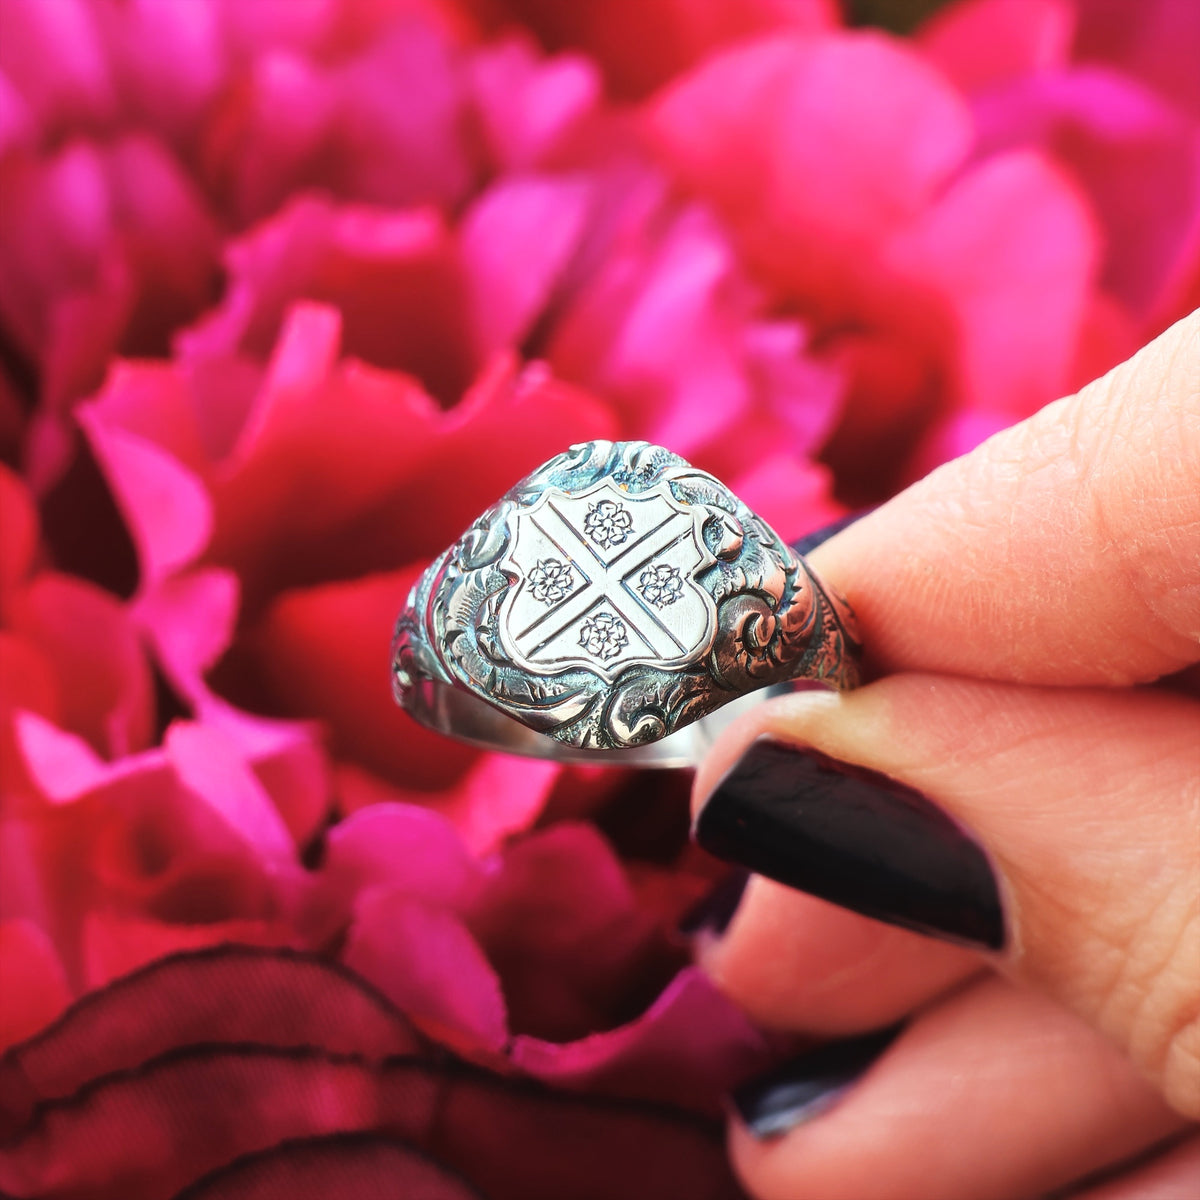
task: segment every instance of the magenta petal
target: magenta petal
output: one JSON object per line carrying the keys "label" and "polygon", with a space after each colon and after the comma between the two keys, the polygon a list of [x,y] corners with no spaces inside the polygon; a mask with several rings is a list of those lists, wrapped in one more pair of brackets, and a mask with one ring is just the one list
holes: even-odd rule
{"label": "magenta petal", "polygon": [[206,693],[203,677],[230,645],[236,623],[239,593],[237,576],[232,572],[220,569],[203,569],[172,576],[152,587],[144,588],[134,610],[140,625],[150,640],[164,673],[181,696],[196,704]]}
{"label": "magenta petal", "polygon": [[1064,173],[1039,154],[1026,151],[993,156],[962,177],[921,220],[894,240],[888,252],[892,263],[908,277],[943,296],[957,328],[959,382],[967,405],[1021,418],[1064,392],[1080,340],[1097,256],[1097,237],[1094,221],[1078,189]]}
{"label": "magenta petal", "polygon": [[518,758],[501,754],[481,755],[458,785],[444,793],[410,798],[432,804],[453,823],[470,852],[478,856],[493,852],[511,835],[526,831],[536,823],[562,770],[558,764]]}
{"label": "magenta petal", "polygon": [[399,715],[387,688],[372,686],[378,680],[380,647],[388,644],[395,618],[418,572],[415,568],[283,593],[267,612],[256,633],[257,666],[262,685],[278,711],[300,717],[323,717],[336,754],[385,775],[405,780],[414,793],[404,798],[417,800],[416,789],[428,789],[435,800],[449,783],[460,778],[475,756],[470,752],[446,755],[444,739]]}
{"label": "magenta petal", "polygon": [[306,902],[303,926],[309,943],[321,945],[340,935],[349,921],[357,896],[373,888],[386,887],[425,903],[459,910],[478,889],[482,871],[477,861],[471,857],[453,825],[443,816],[427,808],[382,799],[356,811],[331,828],[326,835],[322,862]]}
{"label": "magenta petal", "polygon": [[1079,5],[1079,29],[1075,49],[1076,60],[1087,63],[1098,61],[1109,63],[1137,76],[1195,117],[1200,117],[1200,72],[1196,68],[1200,47],[1200,7],[1191,0],[1091,0]]}
{"label": "magenta petal", "polygon": [[82,925],[81,948],[83,985],[90,992],[157,961],[179,953],[229,945],[272,947],[295,947],[298,940],[291,925],[281,920],[235,917],[198,923],[182,921],[167,921],[141,915],[120,912],[111,908],[100,908],[86,914]]}
{"label": "magenta petal", "polygon": [[681,963],[671,954],[655,916],[641,908],[617,856],[596,828],[581,823],[561,822],[511,843],[470,909],[470,925],[502,978],[513,1029],[561,1041],[617,1024],[626,1012],[630,993],[651,994]]}
{"label": "magenta petal", "polygon": [[233,738],[213,727],[191,722],[176,722],[167,730],[164,741],[165,752],[181,783],[197,796],[265,862],[289,863],[296,851],[288,830],[265,788],[251,769]]}
{"label": "magenta petal", "polygon": [[523,1035],[515,1038],[510,1054],[515,1065],[547,1083],[601,1093],[658,1101],[717,1113],[721,1097],[733,1086],[767,1066],[772,1053],[769,1043],[731,1001],[724,997],[698,968],[684,969],[646,1012],[628,1025],[563,1045]]}
{"label": "magenta petal", "polygon": [[405,1142],[375,1134],[334,1134],[329,1136],[290,1140],[262,1152],[241,1158],[193,1183],[177,1200],[331,1200],[332,1196],[364,1200],[483,1200],[482,1196],[463,1179]]}
{"label": "magenta petal", "polygon": [[1174,309],[1193,273],[1200,250],[1200,127],[1143,85],[1110,71],[1091,68],[1033,76],[980,98],[976,105],[982,145],[988,150],[1030,144],[1041,147],[1070,170],[1083,187],[1097,215],[1106,243],[1100,283],[1139,319],[1155,318]]}
{"label": "magenta petal", "polygon": [[207,722],[221,727],[241,748],[248,762],[286,826],[295,845],[302,848],[315,836],[327,817],[332,801],[332,782],[331,765],[317,730],[312,725],[250,717],[231,709],[224,720]]}
{"label": "magenta petal", "polygon": [[303,846],[318,828],[329,807],[331,788],[329,764],[317,730],[310,724],[256,716],[239,711],[212,694],[203,677],[230,645],[237,617],[238,581],[233,572],[220,569],[202,569],[169,578],[140,596],[134,606],[138,624],[150,640],[161,668],[176,692],[190,703],[201,723],[227,736],[237,746],[267,792],[297,845]]}
{"label": "magenta petal", "polygon": [[968,0],[941,9],[920,32],[919,42],[927,56],[966,92],[977,92],[1033,73],[1063,66],[1069,54],[1077,7],[1068,0]]}
{"label": "magenta petal", "polygon": [[94,787],[100,786],[110,778],[111,769],[83,739],[60,728],[34,713],[24,713],[17,716],[15,723],[16,743],[31,778],[45,797],[53,803],[70,802]]}
{"label": "magenta petal", "polygon": [[43,572],[19,595],[9,609],[10,627],[43,653],[58,675],[59,723],[82,736],[101,753],[114,758],[143,749],[151,740],[154,717],[153,688],[149,666],[127,609],[104,590],[84,580],[54,572]]}
{"label": "magenta petal", "polygon": [[[73,1098],[41,1105],[30,1123],[14,1139],[0,1145],[0,1189],[19,1200],[65,1200],[73,1195],[95,1200],[167,1200],[183,1185],[242,1154],[269,1147],[284,1138],[371,1127],[376,1089],[373,1073],[358,1059],[334,1058],[315,1051],[293,1050],[285,1052],[215,1047],[169,1052],[130,1072],[122,1071],[89,1079],[77,1104]],[[281,1016],[291,1007],[289,998],[277,1003]],[[217,994],[226,1006],[231,991]],[[124,1020],[141,1015],[136,1007]]]}
{"label": "magenta petal", "polygon": [[972,135],[970,115],[962,98],[939,73],[906,44],[873,33],[842,33],[807,37],[781,35],[745,43],[716,56],[672,84],[654,103],[649,117],[657,142],[684,180],[714,201],[725,214],[755,268],[833,318],[843,314],[863,284],[863,249],[921,212],[968,153]]}
{"label": "magenta petal", "polygon": [[229,945],[164,957],[87,995],[37,1038],[12,1048],[0,1061],[0,1105],[27,1087],[31,1102],[68,1096],[90,1079],[135,1067],[173,1048],[211,1042],[253,1042],[268,1046],[323,1046],[329,1053],[354,1054],[373,1060],[417,1052],[420,1043],[402,1016],[368,983],[339,966],[288,950]]}
{"label": "magenta petal", "polygon": [[[0,980],[4,981],[0,991],[0,1051],[5,1051],[12,1045],[38,1032],[51,1022],[67,1006],[70,996],[63,966],[52,942],[42,929],[26,919],[0,920]],[[0,1095],[4,1094],[2,1067],[0,1064]],[[2,1102],[0,1102],[0,1124],[2,1124]]]}
{"label": "magenta petal", "polygon": [[218,90],[224,85],[228,66],[221,19],[230,9],[198,4],[172,5],[138,4],[122,6],[91,6],[93,14],[104,37],[125,104],[173,140],[185,138],[205,115]]}
{"label": "magenta petal", "polygon": [[[616,920],[636,911],[635,897],[622,866],[611,846],[593,826],[583,823],[561,822],[512,843],[504,853],[502,865],[495,871],[478,903],[477,925],[492,937],[527,942],[549,949],[589,941],[584,932],[597,933],[611,926]],[[585,953],[593,953],[595,946],[579,947]]]}
{"label": "magenta petal", "polygon": [[39,519],[32,495],[24,481],[6,465],[0,464],[0,611],[6,610],[12,593],[24,581],[32,566],[39,542]]}
{"label": "magenta petal", "polygon": [[465,902],[480,883],[481,867],[470,855],[452,823],[438,813],[414,805],[381,803],[357,811],[329,831],[320,875],[330,887],[356,892],[381,884],[432,904],[442,904],[456,908]]}
{"label": "magenta petal", "polygon": [[7,220],[0,232],[0,310],[42,373],[41,392],[48,404],[59,410],[98,386],[113,351],[143,355],[164,353],[169,331],[208,304],[216,277],[217,229],[204,200],[174,156],[157,141],[141,133],[118,134],[93,144],[75,135],[49,156],[33,159],[14,158],[3,165]]}
{"label": "magenta petal", "polygon": [[35,139],[35,124],[34,115],[22,94],[4,74],[0,72],[0,158],[28,149]]}
{"label": "magenta petal", "polygon": [[66,0],[50,5],[30,5],[17,0],[9,0],[0,7],[0,20],[5,36],[0,41],[0,70],[17,87],[44,127],[55,129],[68,120],[99,121],[111,115],[114,102],[113,83],[91,6],[81,0]]}
{"label": "magenta petal", "polygon": [[220,1045],[166,1054],[133,1071],[103,1076],[73,1098],[44,1105],[17,1139],[0,1146],[0,1186],[20,1200],[87,1195],[90,1200],[167,1200],[178,1188],[240,1157],[291,1139],[372,1130],[404,1139],[470,1180],[491,1200],[735,1200],[740,1195],[725,1161],[718,1127],[662,1108],[556,1093],[455,1064],[391,1060],[381,1065],[309,1051]]}
{"label": "magenta petal", "polygon": [[628,421],[649,437],[688,455],[705,443],[724,436],[743,421],[752,399],[742,342],[751,316],[747,285],[739,278],[729,240],[708,214],[692,208],[660,230],[661,215],[632,246],[618,238],[597,278],[585,287],[556,331],[551,359],[558,368],[618,402]]}
{"label": "magenta petal", "polygon": [[129,526],[139,554],[143,585],[155,585],[173,571],[197,558],[211,535],[213,518],[211,501],[202,481],[175,458],[148,441],[107,422],[96,407],[85,407],[78,416]]}
{"label": "magenta petal", "polygon": [[451,912],[416,900],[402,891],[377,888],[360,895],[342,957],[344,962],[381,990],[403,1012],[431,1034],[471,1052],[498,1052],[507,1040],[506,1012],[499,981],[480,947],[460,919]]}
{"label": "magenta petal", "polygon": [[467,98],[459,52],[438,22],[422,20],[415,14],[378,37],[360,57],[350,60],[337,74],[338,116],[334,129],[335,185],[340,193],[380,204],[397,205],[436,203],[451,209],[460,202],[476,174],[466,117]]}
{"label": "magenta petal", "polygon": [[[275,211],[291,195],[311,188],[378,204],[458,203],[476,173],[460,56],[446,28],[451,22],[435,3],[327,5],[272,4],[259,0],[251,6],[227,5],[220,10],[226,26],[240,27],[241,58],[249,60],[238,76],[238,87],[226,89],[217,121],[212,122],[203,157],[210,186],[224,194],[240,225]],[[290,34],[277,41],[275,32],[294,18],[309,31],[297,40]],[[264,13],[273,14],[267,28],[260,21]]]}
{"label": "magenta petal", "polygon": [[311,163],[320,156],[330,134],[337,104],[337,94],[318,65],[281,48],[269,48],[252,56],[243,73],[240,87],[226,95],[216,129],[205,147],[202,163],[208,186],[223,199],[236,224],[242,226],[277,209],[295,187],[313,186]]}
{"label": "magenta petal", "polygon": [[[662,1106],[578,1096],[536,1088],[477,1071],[449,1069],[444,1079],[446,1102],[435,1132],[421,1142],[435,1157],[457,1168],[492,1200],[651,1200],[738,1200],[744,1195],[733,1181],[724,1151],[720,1126]],[[417,1064],[408,1070],[418,1079],[438,1070]],[[390,1092],[403,1077],[398,1073],[388,1080]]]}
{"label": "magenta petal", "polygon": [[512,170],[530,169],[555,150],[596,106],[602,86],[594,65],[585,58],[566,55],[547,60],[541,59],[525,41],[514,39],[483,46],[471,61],[469,77],[480,122],[492,157],[500,167]]}
{"label": "magenta petal", "polygon": [[592,201],[590,190],[581,179],[521,177],[503,181],[482,195],[464,219],[460,233],[460,249],[469,280],[478,344],[485,355],[521,344],[547,304],[581,238]]}
{"label": "magenta petal", "polygon": [[638,99],[723,48],[764,30],[781,29],[803,32],[827,29],[838,24],[837,0],[607,0],[602,4],[580,3],[564,4],[554,0],[466,0],[469,7],[483,12],[494,25],[522,24],[547,47],[576,49],[600,66],[612,94],[624,100]]}
{"label": "magenta petal", "polygon": [[236,351],[265,358],[273,349],[289,310],[300,299],[334,306],[340,311],[345,352],[382,367],[400,369],[421,378],[432,392],[451,402],[461,394],[478,361],[464,304],[463,278],[453,241],[441,215],[431,209],[388,211],[359,205],[335,206],[324,199],[298,198],[230,246],[226,256],[232,281],[222,305],[178,341],[184,358],[195,360]]}

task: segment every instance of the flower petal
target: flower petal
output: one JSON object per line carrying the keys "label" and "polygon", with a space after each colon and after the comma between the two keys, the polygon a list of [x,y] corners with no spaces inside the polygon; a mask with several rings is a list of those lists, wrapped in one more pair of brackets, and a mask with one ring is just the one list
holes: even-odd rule
{"label": "flower petal", "polygon": [[652,995],[682,966],[683,956],[668,946],[655,918],[640,908],[622,865],[604,838],[590,824],[563,822],[511,843],[470,909],[469,923],[502,979],[513,1029],[560,1041],[578,1037],[621,1023],[631,995]]}
{"label": "flower petal", "polygon": [[[101,121],[112,113],[114,100],[112,80],[91,7],[82,0],[66,0],[49,6],[24,4],[17,0],[6,0],[0,11],[0,23],[6,32],[0,50],[0,68],[22,93],[28,105],[36,111],[42,128],[56,129],[69,120]],[[54,70],[46,70],[47,63],[54,63]]]}
{"label": "flower petal", "polygon": [[328,1136],[289,1140],[262,1152],[245,1156],[209,1174],[189,1187],[187,1200],[328,1200],[333,1196],[353,1196],[357,1200],[394,1200],[398,1195],[414,1200],[483,1200],[483,1196],[461,1178],[403,1141],[372,1134],[336,1134]]}
{"label": "flower petal", "polygon": [[344,963],[376,986],[417,1025],[437,1038],[474,1053],[499,1051],[507,1041],[505,1003],[496,975],[479,946],[460,919],[448,910],[430,905],[400,889],[375,888],[360,895],[342,957]]}
{"label": "flower petal", "polygon": [[1093,220],[1079,191],[1059,168],[1032,151],[993,156],[962,177],[924,217],[890,243],[887,254],[898,270],[943,297],[956,329],[959,382],[966,405],[1011,414],[1014,420],[1030,414],[1065,390],[1081,334],[1097,256],[1097,237]]}
{"label": "flower petal", "polygon": [[475,337],[485,355],[520,345],[543,311],[570,258],[577,250],[592,201],[591,191],[582,179],[527,176],[504,180],[485,192],[464,218],[460,234],[461,255],[469,282]]}
{"label": "flower petal", "polygon": [[275,709],[293,717],[322,717],[329,730],[334,754],[360,762],[382,776],[404,782],[410,792],[442,789],[460,778],[476,756],[474,751],[445,755],[445,740],[400,714],[386,686],[387,653],[394,621],[418,572],[412,569],[287,593],[270,608],[253,637],[256,673]]}
{"label": "flower petal", "polygon": [[160,1056],[136,1071],[105,1075],[72,1099],[43,1105],[19,1138],[0,1147],[0,1186],[19,1199],[85,1194],[97,1200],[167,1200],[180,1187],[244,1154],[266,1149],[288,1139],[348,1131],[377,1131],[406,1139],[469,1179],[492,1200],[609,1200],[734,1200],[741,1195],[728,1170],[718,1127],[662,1108],[555,1093],[456,1064],[392,1060],[379,1066],[310,1051],[214,1046]]}
{"label": "flower petal", "polygon": [[471,58],[468,69],[476,116],[491,154],[499,167],[517,171],[533,167],[556,151],[597,107],[603,85],[591,60],[570,54],[542,60],[524,39],[511,38],[482,46]]}
{"label": "flower petal", "polygon": [[1133,73],[1194,116],[1200,117],[1200,74],[1196,70],[1197,48],[1200,44],[1200,9],[1189,0],[1107,0],[1079,5],[1079,27],[1075,51],[1080,62],[1107,62]]}
{"label": "flower petal", "polygon": [[204,676],[230,645],[236,623],[239,595],[238,581],[234,572],[218,569],[202,569],[171,576],[143,590],[134,607],[136,619],[152,646],[161,668],[179,694],[194,705],[202,703],[207,690],[203,682]]}
{"label": "flower petal", "polygon": [[13,1048],[0,1061],[0,1097],[7,1102],[25,1088],[29,1100],[22,1114],[8,1108],[5,1113],[13,1124],[27,1116],[36,1102],[67,1097],[92,1079],[137,1067],[158,1055],[189,1045],[242,1042],[275,1047],[322,1047],[330,1054],[355,1054],[371,1061],[418,1052],[420,1041],[397,1010],[360,977],[326,961],[290,950],[219,944],[211,948],[182,951],[155,961],[88,994],[41,1036]]}
{"label": "flower petal", "polygon": [[202,481],[175,458],[142,437],[130,434],[107,422],[100,409],[85,406],[78,417],[127,522],[138,550],[143,586],[154,586],[173,571],[191,562],[202,552],[211,534],[213,518],[211,501]]}
{"label": "flower petal", "polygon": [[151,739],[155,708],[150,670],[129,613],[109,593],[81,579],[44,571],[16,597],[10,608],[11,629],[40,651],[56,673],[59,724],[85,738],[96,751],[113,758],[145,749]]}
{"label": "flower petal", "polygon": [[39,543],[39,521],[33,498],[23,480],[6,465],[0,464],[0,614],[7,611],[11,595],[30,572]]}
{"label": "flower petal", "polygon": [[413,805],[382,801],[356,811],[329,830],[325,840],[323,859],[308,900],[307,935],[314,944],[322,944],[342,934],[360,893],[383,887],[431,904],[459,910],[479,887],[481,867],[470,855],[451,823],[438,813]]}
{"label": "flower petal", "polygon": [[199,924],[162,921],[149,917],[119,913],[109,908],[88,913],[84,919],[82,939],[83,980],[88,996],[112,982],[152,963],[183,952],[233,945],[245,946],[286,947],[296,943],[295,931],[284,921],[236,918]]}
{"label": "flower petal", "polygon": [[199,797],[266,862],[290,862],[296,849],[287,828],[266,790],[250,768],[235,740],[226,733],[199,723],[181,721],[171,724],[164,737],[164,750],[181,783]]}
{"label": "flower petal", "polygon": [[622,98],[639,98],[725,45],[773,27],[812,32],[836,25],[837,6],[829,0],[607,0],[602,4],[587,3],[561,4],[551,0],[469,0],[470,5],[494,23],[515,21],[531,29],[550,49],[577,48],[601,66],[612,92]]}
{"label": "flower petal", "polygon": [[1099,282],[1140,321],[1169,318],[1191,278],[1200,252],[1200,123],[1166,104],[1149,88],[1107,70],[1091,68],[1033,76],[980,98],[976,104],[982,148],[993,151],[1020,145],[1035,145],[1064,165],[1081,185],[1096,212],[1105,242]]}
{"label": "flower petal", "polygon": [[277,341],[288,310],[298,297],[339,309],[345,352],[382,367],[402,370],[423,380],[429,390],[449,404],[458,399],[479,361],[466,307],[465,283],[454,243],[442,218],[435,210],[386,210],[357,205],[338,206],[317,197],[301,197],[230,245],[226,254],[231,283],[221,306],[178,340],[182,355],[190,359],[227,355],[237,351],[265,358]]}
{"label": "flower petal", "polygon": [[655,100],[649,116],[654,137],[683,180],[711,199],[726,216],[752,266],[790,296],[801,297],[827,320],[842,317],[856,304],[865,285],[863,258],[872,244],[921,212],[963,160],[971,143],[971,117],[962,98],[935,69],[903,43],[872,32],[804,37],[780,35],[747,43],[716,56],[673,84]]}
{"label": "flower petal", "polygon": [[977,92],[1034,73],[1064,66],[1069,56],[1077,9],[1067,0],[968,0],[941,9],[920,31],[918,42],[924,51],[964,92]]}
{"label": "flower petal", "polygon": [[0,1052],[43,1029],[66,1007],[70,997],[65,973],[52,942],[40,928],[27,920],[0,920],[0,976],[5,982],[0,991]]}
{"label": "flower petal", "polygon": [[604,1094],[636,1097],[719,1114],[721,1099],[730,1088],[768,1066],[772,1051],[770,1043],[697,967],[682,970],[642,1016],[618,1028],[564,1044],[523,1035],[516,1037],[510,1055],[515,1066],[548,1083]]}

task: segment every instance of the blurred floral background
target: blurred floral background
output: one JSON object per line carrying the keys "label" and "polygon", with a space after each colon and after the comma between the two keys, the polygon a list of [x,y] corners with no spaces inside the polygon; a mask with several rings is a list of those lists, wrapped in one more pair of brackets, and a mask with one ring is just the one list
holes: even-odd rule
{"label": "blurred floral background", "polygon": [[[718,475],[790,539],[890,493],[1103,371],[1200,302],[1200,11],[1192,0],[969,0],[957,4],[750,0],[0,0],[0,1050],[1,1189],[16,1195],[170,1195],[199,1178],[218,1196],[240,1154],[264,1151],[253,1169],[320,1179],[415,1180],[421,1196],[732,1196],[717,1123],[722,1092],[779,1052],[693,968],[679,921],[720,880],[721,868],[688,845],[686,777],[560,768],[467,750],[420,730],[391,703],[387,674],[391,621],[422,567],[516,479],[570,443],[595,437],[650,438]],[[253,1121],[219,1121],[232,1098]]]}

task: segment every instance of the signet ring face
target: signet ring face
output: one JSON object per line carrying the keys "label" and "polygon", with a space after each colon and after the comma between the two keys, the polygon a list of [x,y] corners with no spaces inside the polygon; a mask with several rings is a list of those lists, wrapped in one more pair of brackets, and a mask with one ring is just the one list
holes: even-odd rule
{"label": "signet ring face", "polygon": [[703,739],[684,730],[742,697],[801,679],[843,689],[857,683],[860,646],[851,610],[766,524],[721,483],[670,452],[648,443],[595,441],[574,446],[527,476],[478,519],[419,579],[398,619],[392,657],[393,690],[398,702],[418,720],[450,736],[501,750],[569,761],[680,765],[694,761]]}

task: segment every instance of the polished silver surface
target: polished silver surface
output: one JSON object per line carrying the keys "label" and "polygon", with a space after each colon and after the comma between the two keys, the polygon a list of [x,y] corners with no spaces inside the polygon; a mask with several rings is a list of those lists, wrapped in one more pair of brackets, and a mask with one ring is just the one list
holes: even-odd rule
{"label": "polished silver surface", "polygon": [[482,516],[417,582],[397,623],[392,663],[395,698],[415,718],[442,733],[495,749],[565,761],[673,766],[695,764],[713,737],[712,719],[693,725],[740,698],[801,679],[843,689],[857,682],[859,644],[848,604],[816,579],[804,561],[721,483],[662,448],[642,442],[597,442],[572,447],[528,476]]}

